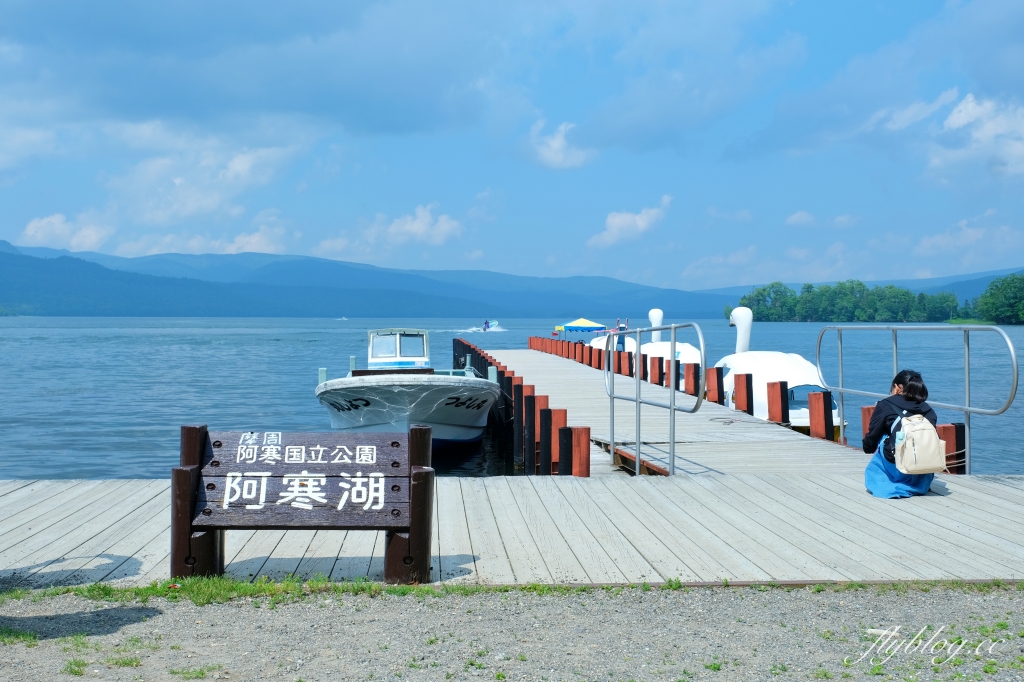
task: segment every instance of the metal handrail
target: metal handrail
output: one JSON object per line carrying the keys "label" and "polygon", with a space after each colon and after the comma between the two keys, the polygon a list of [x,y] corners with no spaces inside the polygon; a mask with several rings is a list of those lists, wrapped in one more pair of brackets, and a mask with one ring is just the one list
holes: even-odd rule
{"label": "metal handrail", "polygon": [[[609,437],[611,453],[615,455],[615,432],[614,406],[616,398],[636,403],[636,475],[640,475],[641,465],[641,405],[647,405],[666,408],[670,411],[669,434],[669,475],[675,475],[675,412],[695,413],[703,402],[706,385],[706,355],[704,337],[698,324],[690,322],[686,323],[644,328],[633,330],[609,331],[605,344],[605,364],[604,368],[606,392],[610,399],[609,407],[610,425]],[[643,333],[670,330],[670,347],[671,361],[675,360],[677,337],[677,329],[692,328],[696,331],[699,340],[701,361],[700,384],[697,393],[695,405],[690,409],[677,407],[675,400],[678,387],[678,374],[673,363],[671,373],[669,403],[643,399],[641,393],[641,381],[642,373],[639,366],[641,339]],[[634,354],[634,369],[636,392],[634,397],[615,394],[611,355],[613,337],[627,335],[636,333],[636,348]]]}
{"label": "metal handrail", "polygon": [[[962,331],[964,336],[964,354],[965,405],[955,405],[929,401],[930,406],[964,412],[965,440],[964,457],[965,473],[971,474],[970,414],[999,415],[1006,411],[1014,401],[1018,385],[1018,364],[1014,345],[1004,330],[996,326],[986,325],[830,325],[822,328],[818,336],[816,348],[816,361],[818,374],[823,388],[839,393],[840,443],[844,440],[845,430],[843,395],[847,393],[867,397],[885,399],[888,394],[856,390],[843,387],[843,345],[842,334],[844,330],[891,331],[893,348],[893,369],[894,377],[899,371],[897,331]],[[971,331],[996,333],[1003,339],[1009,352],[1012,366],[1012,383],[1007,401],[998,409],[972,407],[970,389],[970,335]],[[836,330],[838,346],[838,367],[839,387],[831,387],[825,381],[821,365],[821,344],[826,331]]]}

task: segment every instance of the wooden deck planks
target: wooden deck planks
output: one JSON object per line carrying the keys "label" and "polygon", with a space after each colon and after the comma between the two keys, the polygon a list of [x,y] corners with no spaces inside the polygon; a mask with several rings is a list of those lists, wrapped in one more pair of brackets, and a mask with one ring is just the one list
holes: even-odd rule
{"label": "wooden deck planks", "polygon": [[435,498],[435,505],[437,520],[435,531],[438,543],[439,563],[440,567],[438,575],[431,577],[442,582],[472,582],[477,579],[476,558],[474,554],[460,482],[458,478],[436,478],[437,494]]}
{"label": "wooden deck planks", "polygon": [[331,576],[331,580],[338,581],[345,581],[366,580],[369,573],[370,564],[376,541],[377,531],[347,531]]}
{"label": "wooden deck planks", "polygon": [[308,546],[295,572],[296,576],[306,580],[319,577],[328,578],[332,573],[346,535],[347,531],[331,530],[317,530],[314,537]]}
{"label": "wooden deck planks", "polygon": [[[748,581],[853,581],[918,579],[1024,579],[1024,538],[1018,532],[1024,517],[1024,487],[985,477],[939,476],[935,494],[909,500],[877,500],[864,493],[861,474],[813,473],[794,474],[779,471],[656,478],[613,475],[592,479],[549,477],[439,478],[436,482],[432,560],[434,581],[489,584],[658,582],[676,578],[689,582]],[[0,522],[0,578],[32,585],[78,584],[101,580],[127,585],[168,578],[169,489],[166,481],[103,481],[29,482],[7,493],[24,495],[8,517],[14,527]],[[373,531],[228,531],[226,547],[229,574],[241,579],[328,576],[335,580],[381,579],[385,533]]]}

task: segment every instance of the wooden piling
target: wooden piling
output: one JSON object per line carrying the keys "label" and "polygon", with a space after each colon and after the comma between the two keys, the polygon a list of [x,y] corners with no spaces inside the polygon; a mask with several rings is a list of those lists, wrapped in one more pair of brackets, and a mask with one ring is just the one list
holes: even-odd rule
{"label": "wooden piling", "polygon": [[699,363],[685,363],[683,366],[683,375],[682,388],[685,393],[694,396],[698,394],[700,383],[700,374],[701,368]]}
{"label": "wooden piling", "polygon": [[661,386],[665,386],[664,359],[655,355],[650,358],[650,372],[649,370],[650,383]]}
{"label": "wooden piling", "polygon": [[559,476],[570,476],[573,472],[573,429],[569,427],[562,427],[557,430],[558,438],[558,455],[557,472]]}
{"label": "wooden piling", "polygon": [[552,464],[558,464],[559,458],[558,434],[560,429],[567,426],[567,409],[552,408],[551,411],[552,420],[551,443],[551,454]]}
{"label": "wooden piling", "polygon": [[711,367],[707,369],[706,380],[706,398],[709,402],[713,402],[721,405],[725,405],[725,394],[723,384],[723,367]]}
{"label": "wooden piling", "polygon": [[750,415],[754,415],[753,378],[751,374],[734,374],[734,409],[745,412]]}
{"label": "wooden piling", "polygon": [[525,468],[524,449],[523,427],[524,417],[524,400],[523,385],[520,377],[515,377],[520,379],[520,383],[513,385],[513,451],[514,469]]}
{"label": "wooden piling", "polygon": [[808,393],[808,402],[810,418],[810,436],[835,442],[835,435],[832,406],[832,396],[830,391]]}
{"label": "wooden piling", "polygon": [[524,395],[524,433],[523,437],[524,459],[524,468],[526,475],[535,475],[536,471],[537,416],[535,399],[537,398],[532,393]]}
{"label": "wooden piling", "polygon": [[590,427],[572,427],[573,441],[572,475],[579,477],[590,477]]}
{"label": "wooden piling", "polygon": [[789,425],[790,421],[789,412],[789,403],[788,382],[784,381],[778,382],[769,382],[767,385],[768,409],[768,420],[783,425]]}
{"label": "wooden piling", "polygon": [[538,474],[544,476],[551,475],[552,457],[552,437],[553,433],[552,424],[552,410],[546,408],[540,410],[539,425],[540,443],[538,469]]}
{"label": "wooden piling", "polygon": [[873,404],[869,406],[862,406],[861,409],[862,433],[862,438],[867,435],[870,429],[870,421],[875,408]]}

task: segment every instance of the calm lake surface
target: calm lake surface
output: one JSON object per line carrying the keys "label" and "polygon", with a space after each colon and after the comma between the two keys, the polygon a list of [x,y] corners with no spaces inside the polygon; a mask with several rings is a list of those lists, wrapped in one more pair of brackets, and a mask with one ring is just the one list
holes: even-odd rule
{"label": "calm lake surface", "polygon": [[[525,348],[528,335],[548,335],[561,320],[531,319],[500,321],[506,332],[473,332],[482,319],[317,319],[45,318],[0,318],[0,478],[60,478],[167,477],[178,458],[178,426],[202,422],[218,429],[246,430],[271,425],[281,430],[329,430],[328,415],[313,394],[319,367],[327,367],[329,378],[346,374],[351,354],[365,368],[368,329],[395,326],[428,328],[435,367],[450,367],[452,339],[461,336],[486,349]],[[963,334],[951,331],[942,333],[906,333],[900,336],[900,365],[921,371],[934,401],[963,404]],[[972,419],[973,473],[1024,473],[1024,408],[1018,400],[1005,415]],[[847,386],[883,393],[892,379],[891,341],[888,332],[846,332],[844,336],[844,379]],[[972,404],[997,408],[1007,397],[1011,376],[1008,355],[996,334],[972,334]],[[751,349],[796,352],[813,361],[820,323],[754,323]],[[710,363],[733,351],[736,332],[723,319],[699,321],[706,340]],[[859,406],[873,401],[848,397],[845,405],[851,444],[860,433]],[[836,346],[831,333],[821,352],[829,383],[836,381]],[[962,421],[962,414],[939,410],[940,422]],[[1024,329],[1006,328],[1018,348],[1024,340]],[[679,341],[696,341],[682,333]]]}

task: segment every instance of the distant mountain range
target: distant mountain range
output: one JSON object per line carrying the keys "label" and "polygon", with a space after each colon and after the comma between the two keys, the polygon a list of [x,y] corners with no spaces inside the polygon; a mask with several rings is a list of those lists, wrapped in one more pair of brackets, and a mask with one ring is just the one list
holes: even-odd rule
{"label": "distant mountain range", "polygon": [[[649,308],[661,307],[669,318],[715,318],[755,287],[743,286],[692,292],[646,286],[598,276],[526,277],[480,270],[429,271],[392,269],[311,257],[248,253],[228,255],[160,254],[133,259],[91,252],[72,252],[41,247],[16,247],[0,239],[0,310],[25,315],[85,316],[364,317],[544,317],[569,319],[581,316],[606,320],[621,318],[645,319]],[[1009,269],[954,277],[866,282],[869,286],[893,284],[929,294],[949,290],[962,299],[978,297],[993,278],[1023,269]]]}
{"label": "distant mountain range", "polygon": [[485,271],[407,271],[308,257],[247,253],[232,255],[163,254],[138,258],[124,258],[89,252],[71,252],[35,247],[15,247],[0,239],[0,307],[16,314],[83,316],[410,317],[543,317],[572,319],[581,316],[605,319],[620,317],[645,318],[649,308],[660,307],[673,317],[705,318],[721,316],[725,305],[734,304],[739,297],[642,286],[605,277],[525,277]]}

